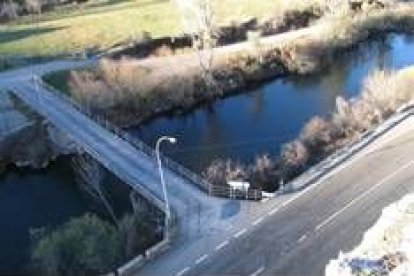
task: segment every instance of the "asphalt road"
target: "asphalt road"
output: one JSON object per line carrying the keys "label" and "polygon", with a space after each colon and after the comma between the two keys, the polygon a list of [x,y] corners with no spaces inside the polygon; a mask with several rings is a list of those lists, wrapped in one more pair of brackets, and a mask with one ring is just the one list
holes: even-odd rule
{"label": "asphalt road", "polygon": [[256,226],[244,231],[239,231],[225,243],[215,248],[215,252],[182,273],[186,275],[323,275],[325,267],[329,260],[337,257],[340,250],[345,251],[350,250],[360,242],[364,233],[379,217],[383,208],[402,197],[406,193],[414,191],[414,130],[388,142],[388,143],[341,170],[324,181],[286,206],[278,206],[273,213],[257,220]]}

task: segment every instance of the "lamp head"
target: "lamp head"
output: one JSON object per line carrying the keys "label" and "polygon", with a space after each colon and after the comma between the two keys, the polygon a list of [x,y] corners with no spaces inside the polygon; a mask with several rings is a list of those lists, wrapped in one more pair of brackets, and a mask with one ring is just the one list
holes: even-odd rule
{"label": "lamp head", "polygon": [[178,140],[174,137],[168,137],[168,141],[173,144],[175,144],[177,141]]}

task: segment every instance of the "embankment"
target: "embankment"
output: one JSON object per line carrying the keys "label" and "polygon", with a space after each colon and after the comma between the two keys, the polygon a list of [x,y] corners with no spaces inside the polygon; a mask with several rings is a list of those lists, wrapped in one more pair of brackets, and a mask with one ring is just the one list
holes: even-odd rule
{"label": "embankment", "polygon": [[7,165],[12,164],[21,167],[40,168],[44,168],[52,161],[62,154],[70,154],[78,152],[76,145],[65,135],[49,124],[43,119],[35,114],[17,99],[2,91],[0,94],[1,99],[0,118],[1,125],[0,138],[0,169],[4,170]]}

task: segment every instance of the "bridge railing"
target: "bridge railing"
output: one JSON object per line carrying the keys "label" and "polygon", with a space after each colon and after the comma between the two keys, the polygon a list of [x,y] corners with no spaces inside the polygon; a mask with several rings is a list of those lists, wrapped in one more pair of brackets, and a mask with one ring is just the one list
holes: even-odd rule
{"label": "bridge railing", "polygon": [[[175,161],[162,154],[160,154],[163,164],[169,169],[197,186],[202,190],[212,196],[226,197],[229,198],[240,198],[254,200],[259,200],[262,198],[262,194],[260,190],[250,189],[246,191],[239,191],[235,192],[231,187],[220,186],[214,185],[206,179],[181,165]],[[62,100],[62,101],[70,103],[75,109],[89,117],[112,132],[119,137],[128,142],[140,151],[150,157],[155,158],[156,154],[154,149],[136,137],[130,134],[121,128],[111,123],[107,118],[98,115],[92,112],[87,108],[71,97],[58,90],[44,81],[40,77],[35,77],[34,81],[51,92]]]}
{"label": "bridge railing", "polygon": [[[162,154],[160,154],[163,164],[169,169],[197,186],[202,190],[212,196],[215,196],[231,198],[239,198],[255,200],[261,199],[261,191],[252,189],[245,191],[239,191],[235,192],[229,187],[214,185],[204,178],[181,165],[175,161]],[[156,155],[155,150],[141,140],[122,129],[109,122],[109,120],[94,113],[71,97],[58,90],[44,81],[40,77],[35,77],[34,80],[37,84],[52,92],[55,96],[59,97],[62,101],[67,102],[80,112],[91,118],[99,124],[112,132],[119,137],[128,142],[140,151],[153,159]]]}

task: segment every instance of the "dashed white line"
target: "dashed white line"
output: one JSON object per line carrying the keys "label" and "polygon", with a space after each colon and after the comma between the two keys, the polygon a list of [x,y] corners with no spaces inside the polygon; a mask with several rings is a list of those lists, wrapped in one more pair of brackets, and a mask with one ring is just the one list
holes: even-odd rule
{"label": "dashed white line", "polygon": [[251,276],[257,276],[261,274],[265,269],[265,267],[263,266],[259,268],[257,270],[251,274]]}
{"label": "dashed white line", "polygon": [[190,267],[186,266],[188,267],[186,267],[176,274],[174,275],[177,276],[181,276],[188,272],[190,269]]}
{"label": "dashed white line", "polygon": [[228,240],[225,241],[215,247],[216,252],[217,251],[225,247],[229,242]]}
{"label": "dashed white line", "polygon": [[261,223],[264,219],[264,217],[261,217],[259,218],[252,223],[253,226],[256,226]]}
{"label": "dashed white line", "polygon": [[279,207],[277,208],[276,208],[268,212],[269,215],[273,215],[274,214],[278,211],[279,211]]}
{"label": "dashed white line", "polygon": [[194,262],[196,263],[194,264],[199,264],[208,258],[208,255],[206,254],[202,256]]}
{"label": "dashed white line", "polygon": [[315,230],[317,231],[324,227],[328,224],[339,215],[343,212],[350,208],[353,205],[378,188],[383,184],[410,166],[414,164],[414,160],[411,161],[381,180],[381,181],[367,190],[356,198],[351,201],[341,209],[331,215],[325,220],[317,226],[316,226]]}
{"label": "dashed white line", "polygon": [[235,238],[238,238],[247,232],[247,230],[248,229],[244,228],[232,236]]}
{"label": "dashed white line", "polygon": [[305,234],[301,236],[297,241],[297,243],[301,243],[303,241],[307,238],[307,234]]}

